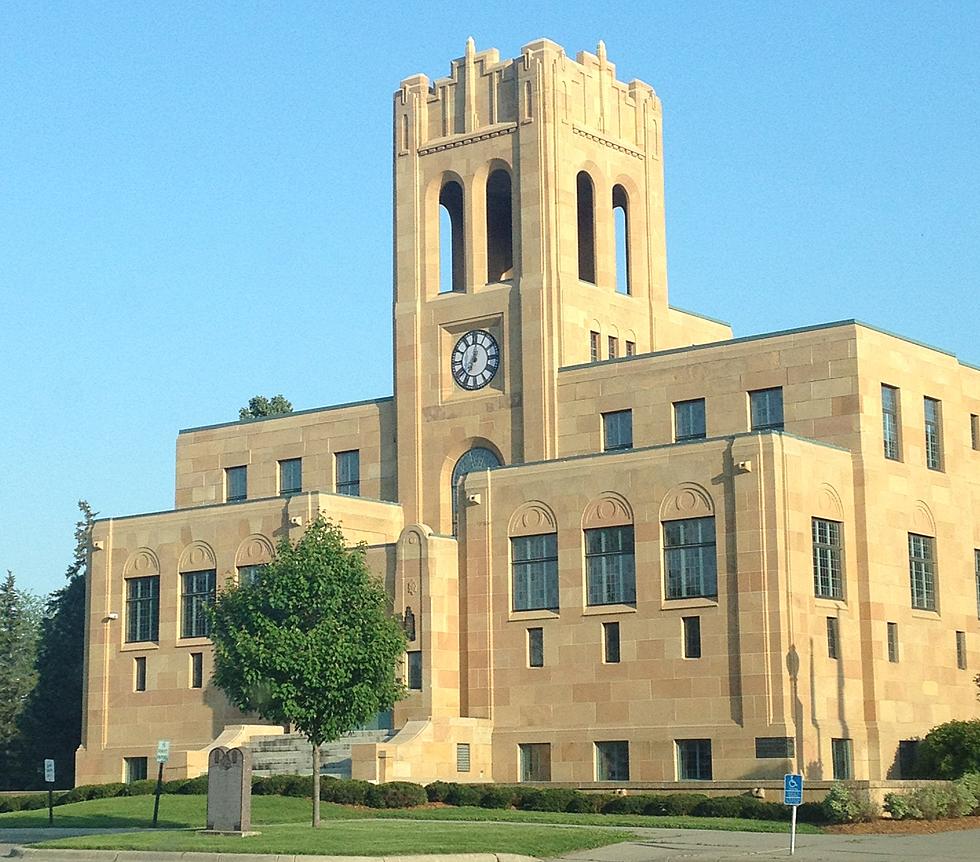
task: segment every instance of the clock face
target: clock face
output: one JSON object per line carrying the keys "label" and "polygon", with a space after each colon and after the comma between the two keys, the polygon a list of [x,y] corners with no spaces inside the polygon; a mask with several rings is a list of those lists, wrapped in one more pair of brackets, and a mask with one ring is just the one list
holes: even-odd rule
{"label": "clock face", "polygon": [[452,352],[451,359],[451,369],[454,380],[461,387],[468,390],[477,390],[483,388],[493,379],[500,365],[500,349],[494,337],[485,330],[471,330],[459,338]]}

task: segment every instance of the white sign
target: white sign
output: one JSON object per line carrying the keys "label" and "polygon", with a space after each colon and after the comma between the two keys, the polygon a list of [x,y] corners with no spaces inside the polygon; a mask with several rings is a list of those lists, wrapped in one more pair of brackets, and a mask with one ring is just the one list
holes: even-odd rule
{"label": "white sign", "polygon": [[55,761],[52,759],[44,759],[44,780],[48,783],[55,783]]}
{"label": "white sign", "polygon": [[159,740],[157,744],[156,757],[156,762],[161,764],[168,762],[169,758],[170,744],[170,740]]}

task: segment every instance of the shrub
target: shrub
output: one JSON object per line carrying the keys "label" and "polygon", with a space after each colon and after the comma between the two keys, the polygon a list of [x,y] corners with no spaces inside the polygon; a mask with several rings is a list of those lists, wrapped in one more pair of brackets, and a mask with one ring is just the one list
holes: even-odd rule
{"label": "shrub", "polygon": [[481,807],[491,809],[506,809],[512,807],[517,797],[517,791],[514,787],[506,786],[491,785],[486,787],[479,803]]}
{"label": "shrub", "polygon": [[366,798],[367,805],[374,808],[406,808],[421,805],[427,803],[427,795],[425,789],[420,785],[410,782],[394,781],[378,785],[371,785],[368,790]]}
{"label": "shrub", "polygon": [[749,796],[742,796],[741,801],[741,817],[749,819],[780,821],[786,821],[791,820],[792,808],[777,802],[769,801]]}
{"label": "shrub", "polygon": [[366,805],[368,790],[373,786],[366,781],[329,778],[321,781],[320,788],[320,799],[324,801],[352,805]]}
{"label": "shrub", "polygon": [[162,792],[168,794],[177,794],[184,785],[188,783],[189,779],[174,779],[163,782]]}
{"label": "shrub", "polygon": [[449,783],[437,780],[425,786],[427,796],[430,802],[436,802],[443,803],[445,802],[450,789],[453,785]]}
{"label": "shrub", "polygon": [[21,797],[15,796],[0,796],[0,813],[4,813],[13,812],[21,810]]}
{"label": "shrub", "polygon": [[313,775],[291,775],[285,777],[280,794],[288,797],[311,798],[313,793]]}
{"label": "shrub", "polygon": [[662,806],[662,816],[679,816],[690,815],[697,805],[708,798],[705,794],[695,793],[672,793],[664,796]]}
{"label": "shrub", "polygon": [[30,810],[38,810],[47,807],[46,795],[37,794],[39,795],[23,796],[19,797],[20,801],[20,806],[19,810],[29,811]]}
{"label": "shrub", "polygon": [[736,818],[741,816],[742,810],[742,798],[734,796],[716,797],[706,799],[696,805],[691,813],[698,817],[725,817]]}
{"label": "shrub", "polygon": [[601,813],[606,814],[644,814],[646,805],[648,804],[648,798],[643,795],[626,796],[620,795],[608,798],[603,804],[601,809]]}
{"label": "shrub", "polygon": [[561,788],[528,788],[520,793],[517,800],[517,806],[524,810],[555,812],[565,811],[568,805],[580,795],[576,790]]}
{"label": "shrub", "polygon": [[575,798],[571,800],[566,808],[566,811],[578,813],[599,813],[604,805],[611,797],[605,794],[597,794],[579,793]]}
{"label": "shrub", "polygon": [[182,795],[202,795],[207,793],[208,785],[208,776],[205,774],[194,778],[186,780],[175,792]]}
{"label": "shrub", "polygon": [[[804,822],[814,824],[821,824],[827,822],[822,802],[805,802],[797,807],[797,818],[799,822]],[[788,809],[783,819],[789,819],[791,815]],[[790,806],[780,806],[787,809]]]}
{"label": "shrub", "polygon": [[917,819],[921,819],[921,812],[912,802],[910,796],[891,792],[884,795],[884,810],[888,812],[894,820]]}
{"label": "shrub", "polygon": [[445,803],[455,806],[479,806],[485,789],[484,785],[464,784],[459,784],[453,783],[446,794]]}
{"label": "shrub", "polygon": [[977,813],[980,809],[980,773],[975,772],[971,772],[965,774],[956,780],[955,784],[964,787],[977,801],[970,813]]}
{"label": "shrub", "polygon": [[856,792],[841,782],[835,782],[822,803],[824,816],[828,822],[837,823],[868,822],[877,818],[880,813],[878,806],[870,798],[866,792]]}
{"label": "shrub", "polygon": [[65,796],[65,802],[77,802],[128,795],[128,785],[121,782],[116,783],[81,785],[69,790]]}
{"label": "shrub", "polygon": [[916,748],[915,771],[919,777],[952,780],[960,777],[967,773],[980,772],[980,718],[969,721],[952,721],[938,726],[929,731]]}
{"label": "shrub", "polygon": [[144,780],[135,781],[127,785],[127,792],[123,795],[134,796],[151,795],[155,793],[157,781],[154,779],[142,779]]}

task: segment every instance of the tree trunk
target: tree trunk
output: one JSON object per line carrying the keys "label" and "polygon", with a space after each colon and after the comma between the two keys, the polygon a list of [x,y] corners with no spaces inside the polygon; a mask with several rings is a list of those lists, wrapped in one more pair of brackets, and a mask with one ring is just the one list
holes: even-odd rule
{"label": "tree trunk", "polygon": [[312,743],[313,783],[313,804],[312,827],[317,829],[320,825],[320,746],[316,743]]}

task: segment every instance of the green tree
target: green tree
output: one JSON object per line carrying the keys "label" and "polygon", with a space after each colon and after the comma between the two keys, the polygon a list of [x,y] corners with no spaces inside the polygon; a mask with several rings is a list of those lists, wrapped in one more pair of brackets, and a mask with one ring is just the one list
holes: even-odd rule
{"label": "green tree", "polygon": [[259,418],[288,414],[293,412],[292,404],[283,395],[279,394],[270,399],[260,395],[251,398],[247,406],[240,409],[239,414],[239,420]]}
{"label": "green tree", "polygon": [[223,590],[211,612],[215,659],[214,681],[238,708],[278,723],[290,723],[310,740],[313,760],[313,827],[319,826],[320,745],[358,728],[379,712],[390,708],[404,691],[396,676],[396,666],[407,645],[401,627],[391,614],[382,582],[367,569],[364,546],[348,547],[339,528],[319,515],[294,545],[284,537],[270,563],[252,584]]}
{"label": "green tree", "polygon": [[980,773],[980,719],[966,721],[951,721],[932,728],[918,744],[916,753],[915,764],[916,773],[922,778],[953,780],[967,773]]}
{"label": "green tree", "polygon": [[43,759],[55,759],[57,786],[71,788],[74,784],[74,757],[81,740],[86,584],[91,535],[96,514],[84,499],[77,504],[83,517],[76,523],[74,558],[66,571],[67,584],[49,596],[42,625],[36,661],[37,682],[19,719],[20,743],[18,757],[23,785],[27,780],[39,785],[37,774]]}

